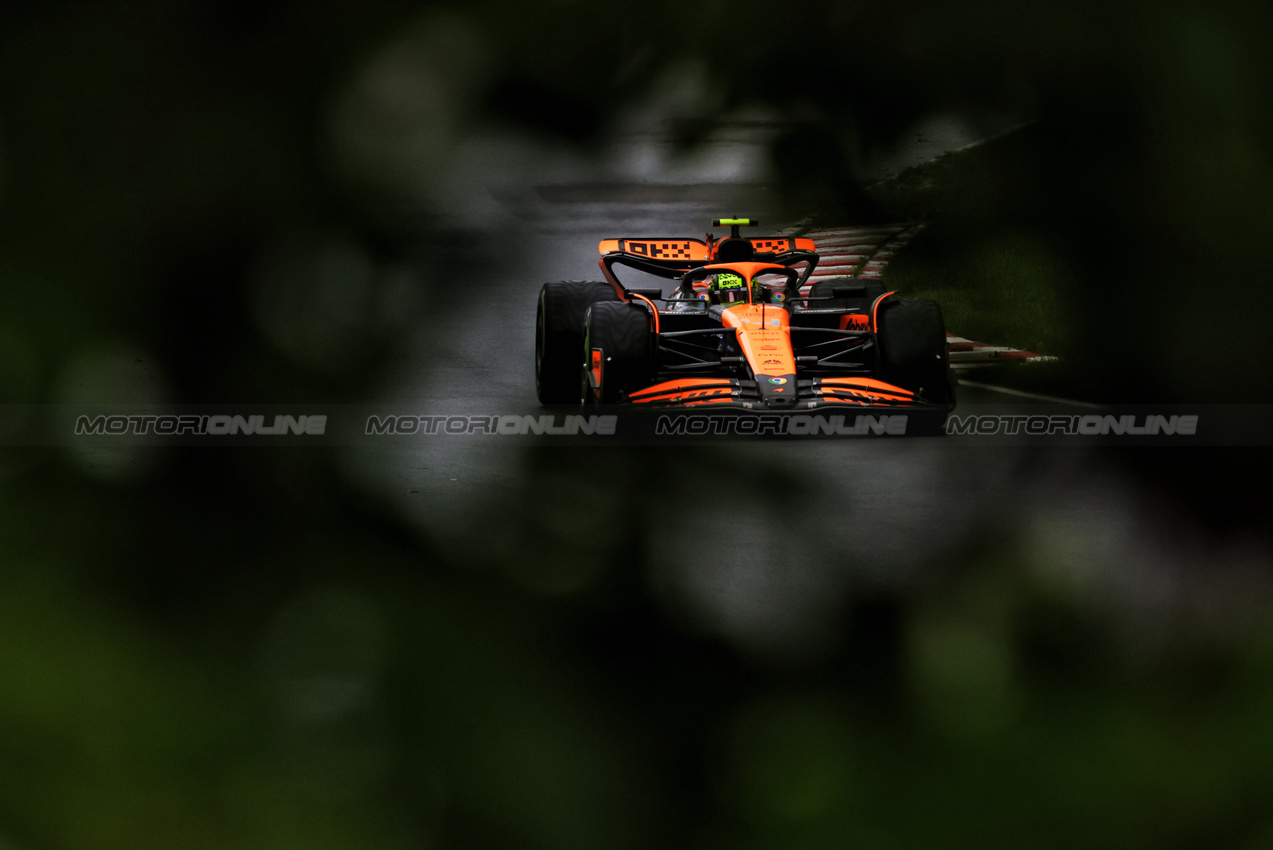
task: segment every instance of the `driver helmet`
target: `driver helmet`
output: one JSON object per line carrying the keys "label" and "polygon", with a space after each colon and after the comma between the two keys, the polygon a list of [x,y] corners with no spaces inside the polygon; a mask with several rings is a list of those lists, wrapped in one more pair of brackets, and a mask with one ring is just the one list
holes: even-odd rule
{"label": "driver helmet", "polygon": [[710,287],[721,305],[728,306],[743,303],[747,303],[751,300],[748,284],[742,276],[733,272],[721,272],[716,275]]}

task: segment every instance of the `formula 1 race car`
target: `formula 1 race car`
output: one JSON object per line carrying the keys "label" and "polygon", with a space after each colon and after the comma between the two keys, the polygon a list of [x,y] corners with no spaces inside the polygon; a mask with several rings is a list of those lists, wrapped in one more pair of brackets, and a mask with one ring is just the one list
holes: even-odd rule
{"label": "formula 1 race car", "polygon": [[[758,224],[748,219],[714,220],[713,227],[731,227],[730,237],[605,239],[599,244],[604,281],[559,281],[542,285],[537,308],[535,366],[538,397],[542,404],[629,405],[651,408],[705,406],[778,412],[833,407],[951,410],[954,402],[944,324],[936,302],[899,299],[874,278],[832,278],[805,287],[819,260],[812,239],[784,237],[742,238],[739,228]],[[627,287],[614,275],[617,265],[676,282],[673,290]]]}

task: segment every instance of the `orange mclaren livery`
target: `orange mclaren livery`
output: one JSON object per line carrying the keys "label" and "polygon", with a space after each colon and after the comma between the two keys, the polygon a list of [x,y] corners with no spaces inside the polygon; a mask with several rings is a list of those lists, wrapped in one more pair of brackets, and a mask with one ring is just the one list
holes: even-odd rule
{"label": "orange mclaren livery", "polygon": [[[819,260],[811,239],[782,237],[743,238],[739,228],[758,224],[749,219],[721,219],[712,227],[730,227],[728,238],[610,238],[599,242],[602,281],[557,281],[541,287],[536,320],[536,384],[542,404],[629,405],[642,408],[713,407],[781,412],[828,408],[887,408],[950,411],[954,404],[944,325],[936,302],[901,298],[874,279],[845,277],[807,283]],[[633,287],[618,280],[617,266],[672,282],[669,288]]]}

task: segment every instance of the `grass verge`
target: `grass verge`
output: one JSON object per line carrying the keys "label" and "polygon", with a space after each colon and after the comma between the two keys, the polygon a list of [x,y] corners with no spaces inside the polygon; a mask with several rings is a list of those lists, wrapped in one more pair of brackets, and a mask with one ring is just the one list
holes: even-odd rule
{"label": "grass verge", "polygon": [[907,296],[938,301],[950,333],[980,342],[1013,347],[1062,358],[1060,363],[1018,364],[973,370],[968,377],[1030,391],[1081,398],[1086,384],[1065,361],[1074,352],[1075,304],[1081,277],[1057,242],[1044,192],[1038,189],[1042,129],[1030,125],[975,147],[943,156],[867,188],[867,192],[889,220],[925,222],[925,228],[890,260],[883,275],[889,287]]}

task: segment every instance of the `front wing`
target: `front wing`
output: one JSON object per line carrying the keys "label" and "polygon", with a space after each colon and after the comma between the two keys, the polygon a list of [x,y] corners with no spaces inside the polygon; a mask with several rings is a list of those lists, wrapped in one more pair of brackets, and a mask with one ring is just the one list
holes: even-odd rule
{"label": "front wing", "polygon": [[632,393],[627,397],[630,404],[647,408],[698,407],[706,406],[772,412],[790,412],[829,408],[945,409],[949,405],[933,405],[909,390],[870,377],[825,377],[797,378],[796,403],[779,411],[770,408],[763,403],[756,381],[730,378],[690,378],[665,381]]}

